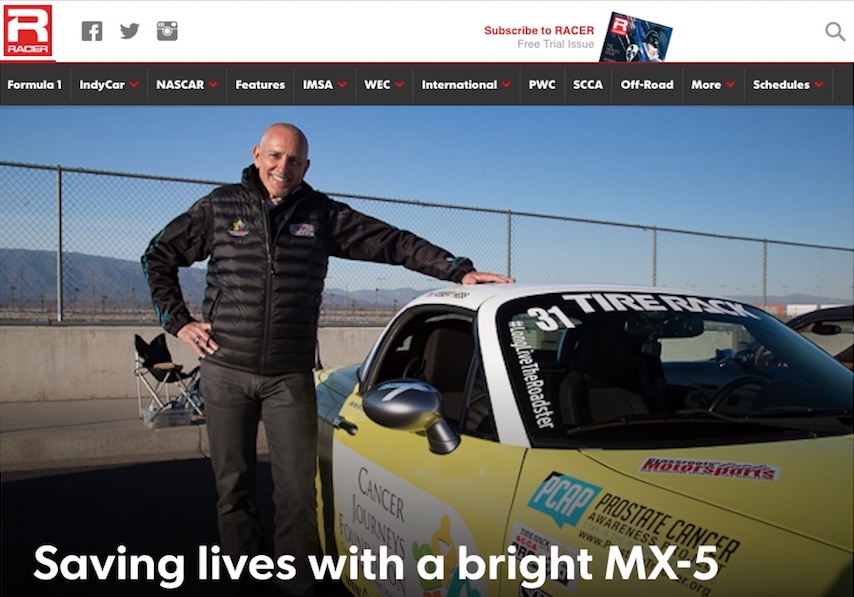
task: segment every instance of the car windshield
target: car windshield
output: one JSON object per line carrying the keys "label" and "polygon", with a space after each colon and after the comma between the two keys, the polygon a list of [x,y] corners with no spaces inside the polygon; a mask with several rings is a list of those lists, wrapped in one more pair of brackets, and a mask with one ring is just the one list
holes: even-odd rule
{"label": "car windshield", "polygon": [[675,294],[596,292],[540,295],[511,301],[499,308],[497,324],[499,340],[517,404],[534,445],[575,447],[581,444],[648,442],[652,436],[686,444],[712,444],[790,438],[792,433],[806,435],[849,432],[854,375],[821,350],[760,309],[732,301]]}

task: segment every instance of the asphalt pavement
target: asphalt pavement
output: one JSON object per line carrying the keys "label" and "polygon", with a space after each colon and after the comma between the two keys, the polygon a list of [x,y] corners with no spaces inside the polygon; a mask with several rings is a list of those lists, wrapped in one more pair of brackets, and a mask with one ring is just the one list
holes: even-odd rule
{"label": "asphalt pavement", "polygon": [[[169,595],[217,597],[234,594],[235,585],[229,581],[199,581],[199,546],[218,546],[213,476],[207,459],[200,458],[93,468],[2,473],[2,571],[0,583],[4,597],[54,595],[68,597],[165,596]],[[70,555],[96,556],[103,563],[122,552],[120,546],[124,546],[124,555],[150,555],[155,565],[153,580],[119,580],[116,567],[105,581],[97,580],[95,568],[87,562],[88,579],[64,580],[61,576],[62,559]],[[259,495],[269,536],[272,529],[272,490],[269,462],[259,464]],[[348,594],[338,582],[317,582],[317,597],[342,597]],[[51,565],[36,560],[36,553],[41,547],[43,559],[51,561],[58,574],[54,580],[38,580],[34,573],[51,573]],[[164,556],[183,557],[183,572],[179,577],[176,567],[158,569],[170,561]],[[67,570],[73,573],[80,571],[77,563],[69,563]],[[175,584],[182,579],[180,585],[173,589],[162,588],[160,583]]]}
{"label": "asphalt pavement", "polygon": [[[212,471],[206,455],[207,441],[203,419],[181,427],[149,429],[139,417],[135,400],[58,403],[0,404],[0,458],[2,561],[0,591],[4,597],[54,595],[72,597],[176,595],[214,597],[233,595],[235,587],[229,580],[199,580],[199,547],[219,545],[215,511],[216,496]],[[259,500],[268,535],[272,535],[272,483],[262,427],[258,445],[263,458],[259,465]],[[121,580],[118,565],[123,562],[130,577],[130,556],[152,556],[154,580]],[[338,582],[324,581],[317,584],[317,597],[349,595]],[[107,580],[99,580],[95,564],[105,565],[112,555],[114,567],[108,571]],[[86,578],[80,578],[80,558],[67,556],[95,556],[96,562],[86,557]],[[53,580],[39,580],[35,574],[57,573]],[[76,581],[63,579],[63,561],[65,576],[77,577]],[[184,566],[180,574],[175,563],[180,560]]]}

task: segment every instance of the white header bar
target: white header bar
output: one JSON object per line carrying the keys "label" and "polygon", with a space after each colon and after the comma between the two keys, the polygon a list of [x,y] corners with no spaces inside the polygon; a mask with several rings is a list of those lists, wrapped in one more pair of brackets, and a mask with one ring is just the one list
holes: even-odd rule
{"label": "white header bar", "polygon": [[[139,1],[105,2],[71,0],[4,4],[4,61],[41,59],[62,62],[120,63],[124,62],[297,63],[431,62],[554,63],[600,62],[614,24],[612,12],[628,16],[660,29],[667,46],[664,62],[854,62],[854,3],[847,1],[501,1],[240,1]],[[35,45],[27,42],[44,33],[38,11],[48,6],[51,31],[50,54],[9,55],[9,48],[23,52]],[[615,57],[624,62],[626,48],[614,48]]]}

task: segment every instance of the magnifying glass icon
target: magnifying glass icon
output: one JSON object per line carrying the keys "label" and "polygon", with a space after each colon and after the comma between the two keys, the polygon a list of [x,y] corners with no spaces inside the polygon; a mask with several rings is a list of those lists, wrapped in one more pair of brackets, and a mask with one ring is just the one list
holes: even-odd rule
{"label": "magnifying glass icon", "polygon": [[842,35],[841,28],[840,24],[836,22],[829,22],[826,26],[825,30],[828,37],[834,38],[837,37],[846,43],[846,38]]}

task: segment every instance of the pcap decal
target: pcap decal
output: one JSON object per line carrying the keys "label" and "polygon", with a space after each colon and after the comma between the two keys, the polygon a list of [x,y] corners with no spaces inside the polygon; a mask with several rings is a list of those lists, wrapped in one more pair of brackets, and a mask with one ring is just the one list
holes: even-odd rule
{"label": "pcap decal", "polygon": [[553,472],[537,489],[528,503],[528,507],[541,512],[552,518],[560,529],[565,523],[575,527],[590,504],[600,492],[602,488],[568,476]]}

